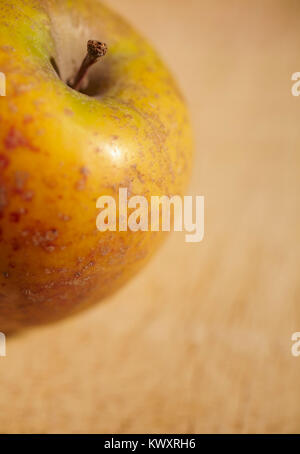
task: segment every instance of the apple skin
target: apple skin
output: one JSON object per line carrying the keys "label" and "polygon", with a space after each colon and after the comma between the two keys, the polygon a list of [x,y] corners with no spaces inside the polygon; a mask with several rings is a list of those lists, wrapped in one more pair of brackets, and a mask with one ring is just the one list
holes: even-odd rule
{"label": "apple skin", "polygon": [[[9,332],[24,327],[53,321],[91,305],[118,288],[140,269],[156,248],[165,234],[156,232],[99,232],[96,227],[96,200],[102,195],[118,196],[119,187],[127,188],[129,197],[133,195],[171,195],[183,193],[191,168],[193,144],[187,111],[180,93],[169,72],[148,43],[117,15],[95,0],[13,0],[0,0],[0,71],[6,75],[7,97],[0,97],[0,331]],[[79,66],[84,56],[88,39],[97,39],[108,44],[108,54],[92,68],[90,78],[94,80],[94,97],[72,90],[65,82]],[[53,67],[53,58],[60,69],[62,80],[58,77]]]}

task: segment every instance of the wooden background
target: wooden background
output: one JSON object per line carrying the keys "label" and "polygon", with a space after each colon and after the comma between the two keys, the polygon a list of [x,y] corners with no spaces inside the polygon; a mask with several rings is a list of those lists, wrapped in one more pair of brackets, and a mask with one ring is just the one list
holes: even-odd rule
{"label": "wooden background", "polygon": [[300,432],[300,359],[291,355],[291,334],[300,330],[299,238],[300,140],[300,99],[291,95],[291,74],[300,70],[300,5],[298,1],[282,0],[209,0],[107,0],[108,4],[121,12],[154,43],[175,74],[189,103],[196,139],[196,159],[190,193],[206,196],[206,234],[201,244],[186,244],[182,234],[173,234],[146,269],[108,302],[65,322],[27,332],[8,340],[7,358],[0,358],[0,433],[64,432],[80,433],[189,432]]}

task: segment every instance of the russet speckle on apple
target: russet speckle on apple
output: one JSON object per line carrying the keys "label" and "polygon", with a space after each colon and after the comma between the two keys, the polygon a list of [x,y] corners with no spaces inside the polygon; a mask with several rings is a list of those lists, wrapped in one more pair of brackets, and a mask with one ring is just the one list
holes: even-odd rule
{"label": "russet speckle on apple", "polygon": [[[99,232],[96,227],[96,200],[102,195],[118,196],[119,187],[127,188],[129,195],[172,195],[184,193],[191,167],[192,141],[188,115],[181,95],[171,75],[150,45],[123,20],[96,0],[0,0],[0,71],[6,75],[6,96],[0,98],[0,327],[4,333],[24,327],[54,321],[99,301],[118,288],[140,269],[160,243],[164,234],[157,232]],[[87,62],[94,51],[101,52],[94,57],[97,61]]]}

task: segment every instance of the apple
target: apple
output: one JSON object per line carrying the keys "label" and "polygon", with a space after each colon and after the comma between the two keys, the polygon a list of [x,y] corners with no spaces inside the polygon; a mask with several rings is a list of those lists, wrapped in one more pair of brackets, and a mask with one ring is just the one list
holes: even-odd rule
{"label": "apple", "polygon": [[[126,282],[148,259],[161,241],[163,232],[98,232],[96,225],[97,211],[96,200],[103,195],[118,196],[119,188],[126,188],[129,195],[166,195],[183,194],[191,168],[192,146],[191,129],[184,101],[171,75],[150,45],[120,17],[95,0],[0,0],[0,70],[6,77],[6,96],[0,99],[0,331],[7,332],[32,325],[50,322],[76,312],[100,300]],[[107,43],[98,64],[85,64],[88,40]]]}

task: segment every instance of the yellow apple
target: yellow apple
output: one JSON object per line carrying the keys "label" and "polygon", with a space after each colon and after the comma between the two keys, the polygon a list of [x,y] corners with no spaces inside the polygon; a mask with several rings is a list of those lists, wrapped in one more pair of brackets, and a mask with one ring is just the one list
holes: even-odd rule
{"label": "yellow apple", "polygon": [[[0,70],[6,77],[6,96],[0,98],[0,331],[6,332],[26,326],[53,321],[99,301],[121,285],[141,267],[158,245],[163,234],[155,232],[99,232],[96,227],[97,208],[96,201],[102,195],[118,196],[119,187],[127,188],[129,195],[168,195],[181,194],[185,188],[191,165],[192,147],[191,132],[187,112],[181,95],[169,72],[149,44],[117,15],[95,0],[0,0]],[[82,93],[70,87],[68,81],[73,80],[85,55],[88,40],[98,40],[107,44],[108,52],[100,62],[92,66],[81,87]]]}

